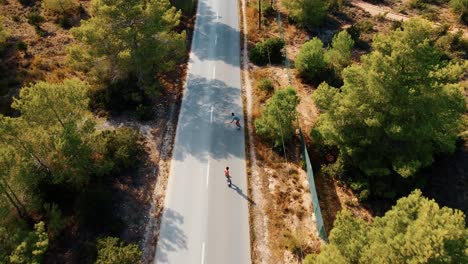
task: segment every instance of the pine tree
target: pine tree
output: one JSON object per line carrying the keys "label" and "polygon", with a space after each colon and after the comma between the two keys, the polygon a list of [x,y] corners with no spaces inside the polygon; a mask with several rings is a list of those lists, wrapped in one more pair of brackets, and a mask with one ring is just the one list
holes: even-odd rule
{"label": "pine tree", "polygon": [[127,79],[131,76],[137,77],[139,86],[144,86],[151,82],[155,75],[166,72],[174,67],[182,57],[185,49],[185,33],[178,33],[173,30],[179,24],[181,13],[171,6],[168,0],[150,0],[146,1],[134,0],[93,0],[90,9],[91,18],[82,22],[80,27],[71,29],[72,35],[77,39],[78,43],[69,49],[69,55],[70,63],[77,68],[86,71],[99,81],[110,82]]}
{"label": "pine tree", "polygon": [[436,153],[450,153],[454,151],[456,137],[462,123],[461,118],[466,109],[465,102],[459,82],[459,78],[466,69],[466,64],[462,65],[443,61],[441,56],[442,52],[434,46],[432,25],[427,20],[413,19],[403,24],[403,29],[398,29],[387,35],[376,35],[373,44],[374,52],[362,57],[362,64],[350,66],[343,71],[344,84],[338,93],[331,90],[325,91],[326,85],[315,91],[329,102],[320,117],[315,130],[327,145],[336,145],[345,159],[369,176],[382,176],[395,173],[407,178],[421,169],[430,165]]}
{"label": "pine tree", "polygon": [[395,206],[382,217],[377,217],[373,223],[367,223],[360,219],[355,217],[348,211],[343,211],[339,213],[329,237],[330,243],[322,247],[320,254],[308,256],[306,263],[359,263],[363,264],[380,263],[468,263],[468,230],[465,226],[464,214],[460,211],[445,207],[440,208],[437,203],[424,197],[419,190],[415,190],[412,194],[399,200]]}

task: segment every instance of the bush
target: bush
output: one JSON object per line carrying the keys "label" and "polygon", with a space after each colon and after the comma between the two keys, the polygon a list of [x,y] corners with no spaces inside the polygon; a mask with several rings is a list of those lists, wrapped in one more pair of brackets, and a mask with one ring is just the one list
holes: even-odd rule
{"label": "bush", "polygon": [[108,237],[104,238],[98,239],[97,244],[98,256],[95,264],[132,264],[139,263],[141,255],[141,251],[136,244],[131,244],[127,245],[115,237]]}
{"label": "bush", "polygon": [[310,81],[314,81],[318,79],[320,73],[324,71],[326,64],[324,57],[323,44],[321,40],[315,37],[311,40],[305,43],[301,48],[296,58],[295,65],[299,72],[300,76],[306,80]]}
{"label": "bush", "polygon": [[140,161],[142,153],[143,152],[142,147],[139,143],[139,134],[137,130],[130,128],[120,128],[113,131],[107,131],[103,132],[103,139],[106,143],[104,156],[108,161],[113,163],[113,172],[117,174],[129,169],[135,168]]}
{"label": "bush", "polygon": [[36,0],[19,0],[20,4],[22,4],[24,6],[29,6],[33,4]]}
{"label": "bush", "polygon": [[465,23],[468,23],[468,0],[450,0],[450,5],[454,12],[458,15],[460,20]]}
{"label": "bush", "polygon": [[10,34],[10,32],[4,27],[3,20],[3,16],[0,16],[0,51],[3,47],[3,46],[8,38],[9,38]]}
{"label": "bush", "polygon": [[262,78],[258,81],[257,85],[259,89],[268,92],[273,92],[274,90],[274,86],[272,82],[269,78],[264,78],[266,77]]}
{"label": "bush", "polygon": [[293,233],[288,231],[283,234],[283,238],[282,243],[292,254],[298,257],[302,258],[304,253],[303,249],[305,246],[305,242],[301,235],[301,234],[302,233],[298,232]]}
{"label": "bush", "polygon": [[78,2],[75,0],[43,0],[42,3],[42,7],[55,13],[64,15],[65,14],[69,14],[72,12],[77,10],[78,6]]}
{"label": "bush", "polygon": [[250,50],[249,55],[249,60],[258,65],[265,65],[269,63],[281,63],[284,58],[282,51],[285,44],[284,40],[280,38],[271,38],[258,43]]}
{"label": "bush", "polygon": [[37,11],[32,11],[27,15],[28,23],[34,26],[38,26],[43,22],[46,20],[40,15],[41,14]]}
{"label": "bush", "polygon": [[[92,110],[102,111],[103,109],[116,112],[120,112],[128,110],[136,111],[139,106],[149,106],[151,102],[158,94],[156,93],[150,93],[149,89],[143,89],[138,87],[136,77],[130,76],[129,78],[112,83],[107,86],[107,88],[99,88],[89,91],[90,102],[90,106]],[[137,113],[137,115],[141,114],[144,109],[140,109],[140,113]]]}
{"label": "bush", "polygon": [[136,114],[139,119],[143,121],[146,121],[152,119],[154,115],[153,108],[152,106],[146,106],[141,104],[137,106],[136,110]]}
{"label": "bush", "polygon": [[283,0],[282,2],[287,9],[290,17],[296,22],[304,27],[309,28],[319,26],[324,20],[326,16],[328,8],[328,3],[324,0]]}

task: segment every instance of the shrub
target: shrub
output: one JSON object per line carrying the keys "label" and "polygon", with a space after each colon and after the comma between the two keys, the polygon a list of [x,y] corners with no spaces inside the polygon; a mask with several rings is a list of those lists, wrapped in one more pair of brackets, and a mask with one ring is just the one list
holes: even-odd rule
{"label": "shrub", "polygon": [[130,264],[139,263],[140,259],[142,253],[136,244],[131,244],[127,245],[122,241],[115,237],[107,237],[98,239],[97,244],[98,256],[95,264]]}
{"label": "shrub", "polygon": [[154,115],[153,108],[152,106],[146,106],[141,104],[137,106],[136,110],[136,114],[139,119],[143,121],[146,121],[152,119]]}
{"label": "shrub", "polygon": [[78,6],[78,2],[75,0],[43,0],[42,2],[42,6],[43,8],[51,11],[58,14],[69,14],[72,12],[77,10]]}
{"label": "shrub", "polygon": [[460,20],[465,23],[468,23],[468,0],[450,0],[450,5],[454,12],[458,15]]}
{"label": "shrub", "polygon": [[3,22],[3,18],[4,17],[0,16],[0,50],[1,50],[6,41],[9,37],[10,36],[10,32],[4,27]]}
{"label": "shrub", "polygon": [[46,20],[40,15],[41,14],[37,11],[32,11],[27,15],[28,23],[34,26],[38,26],[43,22]]}
{"label": "shrub", "polygon": [[249,59],[254,63],[258,65],[265,65],[269,63],[281,63],[284,58],[282,50],[285,45],[285,41],[280,38],[271,38],[258,43],[250,50],[249,55]]}
{"label": "shrub", "polygon": [[292,19],[304,27],[309,28],[319,26],[324,20],[326,16],[328,8],[328,3],[324,0],[283,0],[282,2],[287,9],[289,14]]}
{"label": "shrub", "polygon": [[19,0],[20,4],[22,4],[24,6],[28,6],[33,4],[36,0]]}
{"label": "shrub", "polygon": [[309,81],[313,81],[317,79],[319,74],[322,73],[326,66],[326,61],[325,63],[324,57],[323,44],[321,40],[317,38],[313,38],[313,39],[305,43],[301,48],[296,58],[295,62],[295,66],[298,70],[301,77]]}
{"label": "shrub", "polygon": [[24,41],[20,40],[17,42],[16,43],[16,48],[20,51],[24,51],[28,50],[28,43],[27,45]]}
{"label": "shrub", "polygon": [[269,78],[264,78],[266,77],[262,78],[258,81],[257,85],[259,89],[268,92],[270,92],[274,91],[274,86],[272,82]]}
{"label": "shrub", "polygon": [[137,130],[130,128],[120,128],[113,131],[108,131],[104,132],[103,136],[106,143],[106,149],[104,154],[107,160],[113,162],[113,172],[117,174],[125,170],[131,169],[137,166],[140,160],[142,153],[142,148],[138,141],[140,136]]}
{"label": "shrub", "polygon": [[119,112],[127,110],[136,110],[141,105],[146,106],[150,105],[151,101],[156,96],[149,95],[149,90],[142,89],[138,87],[137,82],[138,82],[136,77],[130,76],[129,78],[117,81],[108,85],[107,88],[99,88],[90,91],[90,107],[94,110],[100,110],[104,109]]}

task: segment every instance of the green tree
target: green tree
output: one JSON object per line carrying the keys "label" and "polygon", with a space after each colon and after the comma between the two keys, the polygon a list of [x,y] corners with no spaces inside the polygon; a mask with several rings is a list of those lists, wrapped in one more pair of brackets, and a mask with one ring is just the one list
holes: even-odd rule
{"label": "green tree", "polygon": [[437,203],[424,197],[418,189],[407,197],[401,198],[394,207],[382,217],[377,217],[373,223],[368,223],[355,217],[348,211],[343,211],[339,213],[329,237],[330,243],[322,247],[320,254],[308,256],[308,263],[396,263],[468,263],[468,231],[465,227],[464,214],[460,211],[445,207],[440,208]]}
{"label": "green tree", "polygon": [[125,245],[125,243],[114,237],[105,237],[107,238],[98,239],[97,243],[98,253],[96,264],[131,264],[138,263],[141,256],[141,252],[137,245],[133,244]]}
{"label": "green tree", "polygon": [[20,243],[12,253],[9,258],[12,264],[38,264],[42,263],[42,259],[48,247],[49,243],[46,231],[44,222],[40,222],[35,225],[35,231],[29,233],[29,234],[24,241]]}
{"label": "green tree", "polygon": [[55,184],[68,183],[78,187],[86,183],[89,179],[89,173],[92,166],[92,150],[91,145],[95,132],[95,124],[94,119],[87,108],[89,102],[86,95],[87,85],[77,80],[66,80],[61,84],[53,84],[42,82],[21,89],[19,98],[14,99],[12,107],[20,112],[21,116],[16,118],[0,117],[0,137],[6,144],[14,149],[24,158],[32,159],[47,175],[51,176],[50,181]]}
{"label": "green tree", "polygon": [[79,69],[87,71],[99,81],[110,82],[127,79],[131,76],[136,76],[140,88],[150,83],[156,74],[172,69],[183,56],[185,48],[185,33],[178,33],[173,30],[179,23],[181,13],[171,6],[168,0],[150,0],[146,1],[134,0],[92,0],[90,11],[91,18],[82,22],[80,26],[71,30],[72,35],[77,39],[78,43],[69,49],[69,57],[71,65]]}
{"label": "green tree", "polygon": [[295,124],[298,114],[296,108],[300,101],[299,97],[298,97],[294,88],[290,87],[285,89],[277,90],[272,97],[267,102],[264,108],[263,108],[261,117],[254,121],[257,134],[266,139],[274,141],[274,147],[278,147],[282,145],[282,140],[287,141],[293,137],[295,132]]}
{"label": "green tree", "polygon": [[[425,20],[413,19],[403,24],[403,29],[398,29],[387,35],[377,35],[374,40],[372,53],[362,57],[362,64],[350,66],[343,71],[344,84],[340,92],[321,96],[334,98],[326,100],[331,102],[319,118],[314,134],[320,135],[326,145],[336,145],[346,160],[369,176],[383,176],[395,173],[405,177],[413,175],[419,170],[431,164],[435,153],[452,153],[455,148],[455,141],[461,125],[461,118],[466,109],[465,102],[459,82],[459,78],[466,69],[466,64],[447,63],[441,59],[441,51],[435,48],[432,40],[432,24]],[[324,87],[315,92],[319,94],[328,94]]]}
{"label": "green tree", "polygon": [[303,44],[295,60],[295,66],[299,72],[302,78],[307,80],[312,81],[317,79],[320,73],[322,73],[326,66],[326,63],[324,59],[323,42],[319,39],[315,37],[313,39]]}
{"label": "green tree", "polygon": [[67,14],[71,13],[77,9],[79,5],[77,1],[75,0],[42,0],[42,7],[55,13],[62,14]]}
{"label": "green tree", "polygon": [[351,63],[352,49],[354,45],[354,41],[349,33],[345,29],[333,37],[332,43],[330,48],[326,52],[324,58],[328,65],[334,70],[337,75],[341,75],[341,71],[347,66]]}
{"label": "green tree", "polygon": [[319,26],[324,20],[326,16],[328,8],[328,4],[327,1],[321,0],[283,0],[282,2],[287,9],[290,17],[295,21],[301,25],[309,29],[313,27]]}

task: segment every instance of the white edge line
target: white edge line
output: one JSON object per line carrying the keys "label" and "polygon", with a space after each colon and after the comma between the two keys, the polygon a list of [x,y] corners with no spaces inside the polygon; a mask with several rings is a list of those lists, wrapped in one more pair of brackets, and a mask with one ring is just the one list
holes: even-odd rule
{"label": "white edge line", "polygon": [[209,181],[210,165],[210,160],[208,160],[207,168],[206,183],[206,184],[207,189],[209,185]]}
{"label": "white edge line", "polygon": [[211,106],[211,110],[210,113],[211,111],[210,118],[210,123],[212,123],[213,119],[213,106]]}

